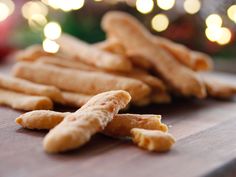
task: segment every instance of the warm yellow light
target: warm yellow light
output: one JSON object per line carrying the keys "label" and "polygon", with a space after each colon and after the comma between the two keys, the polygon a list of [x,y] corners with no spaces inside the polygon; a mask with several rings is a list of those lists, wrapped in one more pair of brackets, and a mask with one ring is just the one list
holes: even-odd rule
{"label": "warm yellow light", "polygon": [[[13,1],[11,0],[0,0],[0,3],[2,3],[6,5],[8,7],[9,11],[9,15],[10,15],[14,12],[15,8],[15,5]],[[0,12],[1,14],[1,10]]]}
{"label": "warm yellow light", "polygon": [[62,32],[61,27],[57,22],[51,22],[47,24],[44,28],[44,35],[49,39],[53,40],[58,39],[61,35],[61,30]]}
{"label": "warm yellow light", "polygon": [[49,39],[45,39],[43,42],[43,48],[45,52],[52,53],[57,53],[58,52],[60,47],[59,44],[56,43],[56,42]]}
{"label": "warm yellow light", "polygon": [[227,11],[228,17],[236,23],[236,5],[233,5],[229,7]]}
{"label": "warm yellow light", "polygon": [[222,25],[222,21],[223,23],[221,16],[217,14],[212,14],[207,17],[205,22],[206,22],[207,27],[221,27]]}
{"label": "warm yellow light", "polygon": [[[84,5],[84,2],[86,1],[82,0],[72,0],[70,1],[72,9],[75,10],[81,9]],[[67,2],[68,4],[68,1]]]}
{"label": "warm yellow light", "polygon": [[200,10],[201,6],[201,2],[198,0],[185,0],[184,3],[184,8],[186,12],[190,14],[194,14],[198,12]]}
{"label": "warm yellow light", "polygon": [[1,2],[0,3],[0,22],[5,20],[10,14],[10,10],[6,4]]}
{"label": "warm yellow light", "polygon": [[48,14],[48,10],[47,6],[45,6],[42,2],[36,1],[30,1],[26,3],[25,3],[22,8],[22,14],[26,19],[30,19],[32,15],[37,14],[39,14],[45,16]]}
{"label": "warm yellow light", "polygon": [[221,27],[221,34],[218,40],[217,39],[217,43],[221,45],[225,45],[229,43],[231,40],[232,35],[230,30],[227,28],[223,27],[222,29]]}
{"label": "warm yellow light", "polygon": [[103,0],[93,0],[96,2],[101,2]]}
{"label": "warm yellow light", "polygon": [[136,0],[136,9],[141,13],[146,14],[152,11],[154,7],[154,3],[153,0]]}
{"label": "warm yellow light", "polygon": [[45,3],[49,5],[55,9],[60,9],[67,12],[73,10],[77,10],[83,7],[84,5],[85,0],[68,0],[70,1],[66,0],[43,0],[44,2]]}
{"label": "warm yellow light", "polygon": [[172,8],[174,6],[175,2],[175,0],[157,0],[157,4],[160,8],[164,10],[168,10]]}
{"label": "warm yellow light", "polygon": [[155,16],[154,16],[151,22],[152,28],[158,32],[160,32],[166,30],[169,24],[169,20],[167,16],[163,14],[159,14]]}
{"label": "warm yellow light", "polygon": [[28,20],[29,26],[33,29],[39,30],[43,28],[42,27],[46,25],[47,24],[47,20],[46,17],[40,14],[35,14],[31,16]]}
{"label": "warm yellow light", "polygon": [[221,27],[212,26],[207,28],[206,28],[205,32],[206,36],[210,41],[215,42],[218,40],[219,40],[221,33]]}

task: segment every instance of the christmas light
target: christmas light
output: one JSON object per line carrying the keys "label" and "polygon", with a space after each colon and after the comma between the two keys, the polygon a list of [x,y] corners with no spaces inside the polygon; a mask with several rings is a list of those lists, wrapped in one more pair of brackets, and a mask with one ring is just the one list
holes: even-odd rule
{"label": "christmas light", "polygon": [[157,4],[160,8],[164,10],[168,10],[172,8],[174,6],[175,2],[175,0],[157,0]]}
{"label": "christmas light", "polygon": [[211,27],[215,26],[216,27],[221,27],[223,22],[221,16],[217,14],[212,14],[207,17],[205,22],[206,22],[207,27]]}
{"label": "christmas light", "polygon": [[206,36],[210,41],[215,42],[218,40],[219,40],[221,33],[221,28],[220,27],[212,26],[207,28],[206,28],[205,32]]}
{"label": "christmas light", "polygon": [[155,16],[154,16],[151,22],[152,28],[158,32],[160,32],[166,30],[169,24],[169,20],[167,16],[163,14],[159,14]]}
{"label": "christmas light", "polygon": [[73,10],[77,10],[83,7],[84,5],[85,0],[68,0],[70,1],[66,0],[42,0],[44,3],[50,6],[55,9],[60,9],[66,12]]}
{"label": "christmas light", "polygon": [[222,29],[221,27],[221,34],[218,40],[217,39],[217,43],[221,45],[225,45],[229,43],[231,40],[232,35],[230,30],[227,28],[223,27]]}
{"label": "christmas light", "polygon": [[62,32],[61,27],[57,22],[49,22],[44,28],[44,34],[48,39],[53,40],[58,39],[61,35],[61,30]]}
{"label": "christmas light", "polygon": [[0,0],[0,22],[3,21],[14,12],[15,6],[13,2],[14,1],[8,0]]}
{"label": "christmas light", "polygon": [[140,13],[145,14],[146,14],[152,11],[154,7],[154,3],[153,0],[137,0],[136,3],[136,8]]}
{"label": "christmas light", "polygon": [[184,8],[187,13],[191,14],[195,14],[200,10],[201,6],[201,2],[198,0],[185,0],[184,3]]}
{"label": "christmas light", "polygon": [[26,3],[25,3],[22,8],[22,15],[25,17],[23,18],[30,19],[32,15],[39,14],[45,16],[47,16],[48,12],[48,10],[47,6],[46,6],[42,3],[38,1],[30,1]]}
{"label": "christmas light", "polygon": [[47,24],[47,20],[46,17],[40,14],[35,14],[31,16],[28,20],[29,26],[33,29],[37,30],[41,30],[43,26],[45,26]]}
{"label": "christmas light", "polygon": [[236,23],[236,5],[233,5],[229,7],[227,11],[228,16],[230,19]]}
{"label": "christmas light", "polygon": [[43,48],[45,52],[52,53],[57,53],[58,52],[60,47],[59,44],[56,43],[56,42],[49,39],[45,39],[43,42]]}

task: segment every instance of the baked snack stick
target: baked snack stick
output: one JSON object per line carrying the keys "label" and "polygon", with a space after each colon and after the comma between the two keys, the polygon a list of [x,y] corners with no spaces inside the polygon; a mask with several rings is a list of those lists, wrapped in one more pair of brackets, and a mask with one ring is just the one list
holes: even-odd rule
{"label": "baked snack stick", "polygon": [[43,144],[45,151],[50,153],[54,153],[66,151],[78,148],[86,143],[90,140],[91,136],[97,133],[102,131],[118,112],[121,109],[125,108],[130,101],[131,97],[128,92],[120,90],[115,91],[111,91],[102,93],[97,95],[93,97],[82,107],[74,113],[66,116],[62,122],[52,129],[49,132],[44,139]]}
{"label": "baked snack stick", "polygon": [[119,72],[105,71],[95,67],[87,65],[83,63],[75,61],[71,61],[65,60],[61,58],[55,57],[42,57],[37,60],[38,63],[49,64],[64,67],[69,68],[82,70],[89,71],[95,71],[99,72],[108,73],[115,75],[133,78],[137,79],[142,81],[151,87],[155,90],[159,90],[163,91],[167,89],[166,88],[163,82],[158,78],[149,74],[143,70],[137,68],[133,68],[130,72]]}
{"label": "baked snack stick", "polygon": [[102,69],[114,71],[129,71],[132,69],[132,65],[130,61],[123,57],[119,55],[110,53],[99,49],[80,40],[67,34],[63,34],[57,41],[60,46],[61,51],[69,56],[70,56],[75,59],[79,60],[90,65],[92,65]]}
{"label": "baked snack stick", "polygon": [[16,53],[15,58],[18,61],[33,61],[38,60],[36,59],[42,56],[50,56],[53,54],[47,53],[43,50],[43,49],[41,45],[39,45],[35,44],[37,45],[33,45],[27,48]]}
{"label": "baked snack stick", "polygon": [[89,95],[78,93],[68,92],[62,91],[63,98],[64,102],[64,106],[65,105],[76,107],[78,108],[82,106],[87,103],[89,99],[91,99],[93,95]]}
{"label": "baked snack stick", "polygon": [[61,68],[55,66],[42,64],[29,63],[25,63],[17,63],[14,67],[12,72],[14,76],[42,84],[51,85],[55,86],[62,90],[81,93],[90,95],[94,95],[105,91],[114,90],[124,90],[130,93],[133,101],[140,100],[149,94],[151,90],[150,87],[141,81],[134,79],[118,76],[116,76],[104,73],[98,72],[85,71]]}
{"label": "baked snack stick", "polygon": [[181,63],[190,68],[197,71],[210,70],[213,68],[213,63],[211,58],[207,55],[203,53],[195,51],[193,51],[189,49],[183,45],[175,43],[167,39],[158,36],[154,36],[156,37],[153,37],[153,41],[156,45],[160,46],[165,49],[172,54],[175,58],[177,60]]}
{"label": "baked snack stick", "polygon": [[131,131],[132,138],[133,142],[139,146],[141,148],[145,149],[149,151],[164,152],[165,152],[171,149],[171,148],[175,142],[175,138],[169,133],[157,130],[149,130],[138,128],[133,128]]}
{"label": "baked snack stick", "polygon": [[11,91],[0,89],[0,105],[3,105],[8,106],[14,109],[23,110],[27,111],[44,109],[49,110],[53,108],[53,104],[51,100],[47,97],[43,96],[36,96],[28,95]]}
{"label": "baked snack stick", "polygon": [[63,98],[61,93],[59,89],[53,86],[50,86],[38,84],[22,79],[4,75],[2,74],[0,74],[0,88],[2,88],[14,91],[31,95],[45,96],[48,97],[54,101],[59,103],[63,103]]}
{"label": "baked snack stick", "polygon": [[[124,137],[131,136],[130,131],[133,128],[140,128],[152,130],[159,130],[167,133],[168,129],[168,128],[165,124],[161,123],[161,116],[159,115],[152,115],[130,114],[116,114],[112,120],[111,121],[105,128],[102,133],[113,137]],[[46,130],[54,128],[57,125],[67,116],[72,113],[66,112],[65,113],[45,110],[38,110],[36,111],[32,111],[21,115],[17,118],[16,118],[15,122],[25,128],[32,129],[40,129],[38,130],[46,129]]]}
{"label": "baked snack stick", "polygon": [[184,96],[194,96],[200,98],[204,98],[206,95],[206,90],[202,80],[198,77],[196,73],[191,70],[178,62],[173,56],[164,50],[160,47],[158,48],[156,44],[153,42],[151,34],[134,18],[126,13],[118,12],[109,12],[103,17],[102,24],[103,29],[107,32],[109,36],[113,36],[117,38],[122,44],[126,49],[132,53],[136,53],[152,63],[155,70],[174,91],[179,93]]}
{"label": "baked snack stick", "polygon": [[208,95],[215,98],[224,99],[228,99],[235,95],[236,93],[236,84],[229,81],[225,80],[222,78],[215,76],[211,74],[203,73],[200,74],[206,86]]}

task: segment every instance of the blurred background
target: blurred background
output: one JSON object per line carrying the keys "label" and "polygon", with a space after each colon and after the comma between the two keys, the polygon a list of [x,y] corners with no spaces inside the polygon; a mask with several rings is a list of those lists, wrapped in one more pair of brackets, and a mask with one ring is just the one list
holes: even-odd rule
{"label": "blurred background", "polygon": [[104,13],[111,10],[118,10],[125,11],[135,16],[154,34],[162,36],[183,44],[194,50],[199,50],[207,53],[214,57],[219,66],[226,65],[227,70],[232,72],[236,71],[236,35],[236,0],[40,0],[29,1],[21,0],[0,0],[0,57],[2,61],[10,53],[17,50],[36,43],[42,44],[45,51],[50,52],[57,52],[59,46],[53,41],[60,36],[61,32],[66,32],[78,37],[90,43],[105,40],[105,35],[100,26],[101,19]]}

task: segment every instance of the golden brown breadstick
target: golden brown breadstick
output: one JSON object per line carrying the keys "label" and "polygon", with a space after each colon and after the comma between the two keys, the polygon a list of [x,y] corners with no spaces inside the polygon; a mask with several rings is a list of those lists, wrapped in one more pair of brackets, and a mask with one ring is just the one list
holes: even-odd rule
{"label": "golden brown breadstick", "polygon": [[37,60],[38,63],[50,64],[63,67],[77,69],[87,71],[95,71],[99,72],[108,73],[115,75],[133,78],[140,80],[147,84],[155,90],[159,90],[163,91],[167,89],[166,88],[163,82],[158,78],[149,74],[141,69],[135,68],[129,72],[119,72],[105,71],[92,66],[87,65],[83,63],[75,61],[71,61],[65,60],[61,58],[55,57],[42,57]]}
{"label": "golden brown breadstick", "polygon": [[[140,128],[152,130],[159,130],[164,132],[168,132],[168,128],[165,124],[161,123],[161,116],[159,115],[154,115],[126,114],[118,114],[116,115],[115,115],[111,122],[107,125],[103,132],[103,134],[105,134],[109,136],[118,137],[123,137],[130,136],[130,130],[133,128]],[[72,113],[70,113],[66,112],[66,113],[44,110],[39,110],[35,111],[31,111],[21,115],[17,118],[16,118],[15,122],[25,128],[32,129],[46,129],[46,130],[54,128],[57,125],[67,116]]]}
{"label": "golden brown breadstick", "polygon": [[151,98],[151,102],[154,103],[158,104],[161,103],[159,104],[170,103],[171,101],[171,96],[166,92],[159,91],[161,92],[155,91],[157,92],[153,92],[150,96]]}
{"label": "golden brown breadstick", "polygon": [[53,105],[52,101],[47,97],[43,96],[36,96],[28,95],[11,91],[3,90],[5,89],[0,89],[0,105],[3,105],[11,107],[15,109],[23,110],[27,111],[44,109],[48,110],[52,109]]}
{"label": "golden brown breadstick", "polygon": [[54,101],[56,102],[63,103],[63,98],[61,93],[59,89],[53,86],[50,86],[38,84],[25,80],[18,78],[13,77],[0,74],[0,88],[2,88],[19,92],[32,95],[44,96],[48,97]]}
{"label": "golden brown breadstick", "polygon": [[45,56],[50,56],[53,54],[47,53],[43,50],[43,49],[41,45],[36,45],[38,44],[34,45],[33,45],[23,50],[18,52],[15,57],[16,60],[19,61],[33,61],[37,60],[38,57]]}
{"label": "golden brown breadstick", "polygon": [[118,12],[108,12],[103,18],[102,22],[102,26],[105,31],[111,36],[115,37],[125,46],[126,50],[141,56],[152,63],[155,70],[175,92],[177,92],[185,96],[195,96],[199,98],[203,98],[206,96],[206,92],[205,87],[203,83],[196,73],[181,64],[170,54],[164,50],[160,47],[158,48],[156,44],[153,42],[151,34],[134,18],[126,13]]}
{"label": "golden brown breadstick", "polygon": [[176,43],[173,42],[167,39],[158,36],[154,36],[156,37],[153,37],[153,42],[157,45],[162,47],[172,54],[178,61],[192,69],[198,71],[207,70],[211,70],[213,67],[213,63],[211,58],[207,55],[203,53],[195,51],[193,51],[189,49],[183,45]]}
{"label": "golden brown breadstick", "polygon": [[99,49],[86,43],[79,40],[67,34],[63,34],[57,41],[58,42],[63,53],[67,54],[67,55],[72,57],[83,62],[103,69],[115,71],[130,71],[132,68],[132,64],[125,58],[119,55],[110,53]]}
{"label": "golden brown breadstick", "polygon": [[174,137],[170,134],[169,133],[157,130],[149,130],[138,128],[133,128],[131,131],[132,139],[135,144],[144,149],[151,151],[164,152],[170,150],[173,145],[175,142],[175,141]]}
{"label": "golden brown breadstick", "polygon": [[236,84],[228,81],[216,76],[205,73],[203,74],[202,72],[201,77],[202,77],[204,82],[206,86],[208,95],[215,98],[224,99],[228,99],[236,94]]}
{"label": "golden brown breadstick", "polygon": [[51,130],[46,136],[43,142],[44,147],[45,151],[52,153],[61,152],[77,148],[83,145],[90,140],[91,136],[98,132],[102,131],[106,126],[113,118],[115,114],[117,114],[119,110],[126,107],[129,102],[131,98],[128,92],[120,90],[115,91],[111,91],[102,93],[97,95],[93,97],[82,107],[74,113],[69,115],[65,117],[63,121]]}
{"label": "golden brown breadstick", "polygon": [[39,64],[29,63],[25,63],[21,62],[23,63],[18,63],[14,66],[13,71],[13,75],[17,77],[23,78],[34,82],[49,85],[53,85],[63,90],[87,94],[92,95],[106,91],[113,90],[124,90],[128,91],[131,95],[133,101],[140,100],[146,96],[150,94],[150,87],[141,81],[134,79],[118,76],[114,76],[109,74],[98,72],[85,71],[68,69],[63,69],[50,65]]}
{"label": "golden brown breadstick", "polygon": [[64,104],[69,106],[78,107],[78,108],[82,106],[86,103],[87,103],[88,100],[92,98],[93,95],[89,95],[78,93],[68,92],[62,91],[63,98],[64,100]]}

